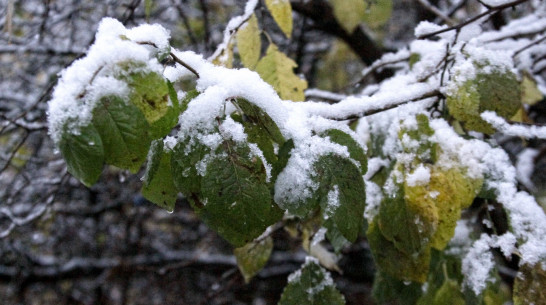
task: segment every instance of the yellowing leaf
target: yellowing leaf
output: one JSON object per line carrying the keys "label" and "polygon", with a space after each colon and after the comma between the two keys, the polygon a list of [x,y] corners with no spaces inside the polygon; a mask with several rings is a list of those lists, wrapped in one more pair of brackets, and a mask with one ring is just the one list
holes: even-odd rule
{"label": "yellowing leaf", "polygon": [[327,54],[322,58],[319,64],[318,77],[318,88],[335,92],[341,91],[350,84],[351,80],[358,79],[361,75],[362,71],[364,67],[359,59],[346,43],[340,40],[335,40]]}
{"label": "yellowing leaf", "polygon": [[278,50],[277,45],[271,44],[268,48],[266,54],[258,63],[256,67],[256,72],[268,83],[273,86],[282,99],[296,101],[304,101],[304,91],[307,87],[307,82],[294,74],[293,69],[298,66],[294,61]]}
{"label": "yellowing leaf", "polygon": [[363,0],[329,0],[333,7],[334,14],[337,20],[343,27],[347,32],[352,33],[357,26],[362,22],[366,13],[367,3]]}
{"label": "yellowing leaf", "polygon": [[545,271],[542,266],[544,264],[540,262],[533,266],[525,265],[521,266],[515,281],[514,286],[513,297],[515,305],[533,304],[542,305],[546,304],[546,269]]}
{"label": "yellowing leaf", "polygon": [[257,242],[251,242],[242,247],[234,249],[234,254],[236,258],[238,267],[244,277],[246,283],[264,267],[268,260],[271,254],[273,247],[273,241],[271,237],[269,237]]}
{"label": "yellowing leaf", "polygon": [[424,185],[410,186],[405,183],[405,200],[409,206],[432,206],[437,215],[437,226],[435,231],[430,240],[430,245],[436,249],[443,250],[451,238],[453,237],[457,221],[461,215],[461,210],[470,206],[473,200],[481,188],[483,180],[468,178],[459,168],[453,168],[446,170],[433,166],[430,169],[431,174],[429,182]]}
{"label": "yellowing leaf", "polygon": [[373,1],[367,0],[368,5],[363,16],[363,20],[369,27],[374,29],[380,27],[386,23],[390,19],[393,7],[392,0],[387,0]]}
{"label": "yellowing leaf", "polygon": [[289,0],[265,0],[266,5],[271,14],[278,25],[287,37],[290,38],[293,26],[292,13],[292,9]]}
{"label": "yellowing leaf", "polygon": [[543,99],[543,95],[538,89],[536,81],[527,73],[523,73],[521,84],[522,87],[521,94],[522,103],[530,105],[534,105],[535,104]]}
{"label": "yellowing leaf", "polygon": [[257,63],[259,59],[261,50],[261,45],[260,32],[257,19],[254,13],[252,15],[245,25],[238,30],[236,38],[239,52],[243,65],[249,69],[253,69]]}
{"label": "yellowing leaf", "polygon": [[503,118],[509,119],[521,108],[521,91],[520,84],[512,72],[500,72],[496,71],[488,73],[484,71],[478,73],[474,79],[469,79],[460,84],[454,92],[449,92],[446,101],[450,114],[462,124],[465,129],[491,134],[495,132],[491,125],[481,119],[480,114],[485,111],[493,111]]}
{"label": "yellowing leaf", "polygon": [[422,252],[430,248],[429,244],[429,240],[436,230],[439,218],[437,209],[433,202],[428,201],[408,200],[413,194],[405,194],[405,189],[404,185],[398,185],[398,190],[395,194],[385,197],[380,206],[377,220],[377,224],[382,235],[389,242],[399,251],[409,256]]}

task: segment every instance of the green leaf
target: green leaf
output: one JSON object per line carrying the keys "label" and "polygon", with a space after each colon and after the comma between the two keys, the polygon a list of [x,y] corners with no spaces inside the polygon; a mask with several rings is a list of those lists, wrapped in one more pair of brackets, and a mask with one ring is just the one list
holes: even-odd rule
{"label": "green leaf", "polygon": [[261,241],[255,242],[251,242],[242,247],[234,249],[234,254],[236,258],[238,267],[245,279],[245,282],[248,283],[265,265],[269,259],[273,248],[273,239],[269,236]]}
{"label": "green leaf", "polygon": [[282,99],[296,101],[303,101],[305,97],[304,95],[304,91],[307,87],[307,82],[294,74],[293,69],[298,66],[294,61],[278,50],[277,45],[271,44],[268,48],[266,54],[258,63],[256,67],[256,72],[268,83],[274,88]]}
{"label": "green leaf", "polygon": [[142,190],[142,195],[147,199],[170,212],[174,210],[176,199],[178,192],[174,184],[171,169],[171,152],[165,151],[163,148],[163,140],[159,139],[152,142],[148,156],[148,161],[144,178],[144,182]]}
{"label": "green leaf", "polygon": [[544,269],[544,262],[540,262],[532,266],[525,264],[519,270],[515,280],[513,292],[514,305],[535,304],[546,304],[546,269]]}
{"label": "green leaf", "polygon": [[381,271],[377,271],[374,278],[372,294],[378,304],[389,304],[412,305],[416,304],[422,293],[422,285],[414,282],[408,283],[404,283],[404,281],[396,279]]}
{"label": "green leaf", "polygon": [[244,99],[240,98],[233,102],[235,106],[243,112],[242,116],[236,113],[232,114],[232,118],[243,125],[249,142],[257,144],[267,161],[271,164],[277,163],[277,158],[274,146],[284,142],[284,138],[281,133],[275,122],[271,119],[269,115],[260,108]]}
{"label": "green leaf", "polygon": [[289,139],[280,146],[277,157],[277,162],[273,163],[272,176],[273,183],[275,182],[276,178],[282,171],[286,166],[291,155],[291,151],[294,147],[294,143],[292,139]]}
{"label": "green leaf", "polygon": [[328,219],[324,221],[323,226],[327,229],[326,236],[330,242],[333,247],[336,254],[339,254],[341,250],[342,250],[344,246],[350,243],[343,235],[337,227],[336,223],[331,219]]}
{"label": "green leaf", "polygon": [[369,224],[367,234],[368,240],[372,254],[379,270],[398,280],[407,281],[411,281],[419,283],[424,283],[427,278],[431,254],[430,247],[425,247],[421,252],[410,254],[401,251],[390,241],[386,239],[377,225],[377,220]]}
{"label": "green leaf", "polygon": [[328,136],[332,142],[342,145],[347,147],[351,158],[356,161],[360,164],[361,173],[364,175],[367,171],[367,159],[366,154],[364,150],[361,145],[357,142],[348,134],[340,130],[336,129],[328,129],[322,136]]}
{"label": "green leaf", "polygon": [[220,148],[222,153],[218,152],[208,164],[205,176],[201,180],[201,190],[203,201],[203,207],[197,211],[204,222],[235,246],[242,246],[259,236],[268,226],[279,220],[283,212],[273,203],[271,194],[266,182],[266,174],[265,169],[260,159],[250,154],[250,149],[247,144],[236,144],[230,141],[224,141]]}
{"label": "green leaf", "polygon": [[289,38],[291,37],[292,29],[293,28],[292,9],[289,0],[265,0],[266,5],[271,14],[278,25],[285,35]]}
{"label": "green leaf", "polygon": [[284,138],[278,127],[271,117],[263,110],[259,107],[251,103],[244,99],[240,98],[236,100],[236,103],[243,112],[248,120],[249,121],[263,129],[264,129],[274,142],[281,144],[285,142]]}
{"label": "green leaf", "polygon": [[153,5],[153,0],[145,0],[145,17],[147,21],[148,22],[151,12]]}
{"label": "green leaf", "polygon": [[379,0],[381,1],[366,0],[367,4],[368,4],[362,19],[371,29],[376,29],[384,25],[390,18],[392,13],[393,5],[392,0]]}
{"label": "green leaf", "polygon": [[186,141],[181,141],[173,149],[171,159],[171,167],[174,184],[178,190],[188,198],[193,197],[193,194],[199,194],[201,190],[201,182],[202,176],[197,171],[196,164],[203,159],[206,155],[210,153],[210,148],[204,145],[197,143],[191,145]]}
{"label": "green leaf", "polygon": [[462,124],[466,129],[491,134],[495,132],[491,125],[481,119],[480,114],[485,111],[494,111],[500,116],[506,119],[510,119],[521,107],[521,89],[514,73],[510,72],[504,72],[494,71],[490,73],[479,72],[474,79],[467,80],[457,86],[457,90],[453,90],[448,93],[446,101],[450,114]]}
{"label": "green leaf", "polygon": [[361,173],[357,167],[349,160],[336,155],[327,155],[322,157],[315,163],[314,167],[317,174],[316,181],[320,183],[317,193],[320,198],[320,204],[325,218],[332,219],[336,226],[346,239],[353,243],[356,240],[363,224],[364,219],[363,215],[365,204],[365,187]]}
{"label": "green leaf", "polygon": [[180,104],[180,113],[186,111],[189,103],[201,93],[196,90],[195,89],[187,92],[184,98]]}
{"label": "green leaf", "polygon": [[246,67],[250,69],[254,69],[260,57],[261,53],[261,43],[260,30],[258,25],[258,21],[254,13],[250,18],[238,31],[236,36],[237,44],[242,63]]}
{"label": "green leaf", "polygon": [[334,14],[337,20],[350,35],[354,30],[363,20],[366,13],[367,6],[367,2],[363,0],[329,0],[333,7]]}
{"label": "green leaf", "polygon": [[104,154],[106,163],[125,169],[128,169],[135,174],[140,168],[146,157],[151,140],[149,138],[148,132],[149,126],[145,118],[138,108],[117,96],[103,96],[97,103],[93,111],[93,115],[92,122],[101,137],[104,148]]}
{"label": "green leaf", "polygon": [[447,279],[437,292],[434,298],[434,302],[428,304],[441,305],[445,304],[462,305],[466,304],[463,294],[461,293],[459,284],[453,280]]}
{"label": "green leaf", "polygon": [[409,59],[409,64],[411,70],[415,64],[421,60],[421,54],[419,53],[411,53]]}
{"label": "green leaf", "polygon": [[91,124],[82,127],[76,132],[64,129],[59,143],[59,149],[67,164],[68,171],[85,185],[89,187],[97,181],[102,171],[104,162],[104,150],[101,138],[95,127]]}
{"label": "green leaf", "polygon": [[317,259],[307,258],[305,263],[301,269],[291,274],[288,279],[288,283],[283,292],[278,305],[341,305],[345,304],[345,300],[343,296],[336,288],[329,273],[319,265]]}

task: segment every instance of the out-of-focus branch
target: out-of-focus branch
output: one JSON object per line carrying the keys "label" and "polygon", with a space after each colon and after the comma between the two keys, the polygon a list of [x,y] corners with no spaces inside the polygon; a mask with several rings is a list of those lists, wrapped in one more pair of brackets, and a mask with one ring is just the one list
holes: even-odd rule
{"label": "out-of-focus branch", "polygon": [[419,3],[425,8],[434,14],[444,22],[449,25],[454,25],[455,23],[452,19],[441,11],[437,7],[433,5],[427,0],[418,0]]}
{"label": "out-of-focus branch", "polygon": [[498,12],[508,8],[513,7],[518,5],[530,1],[528,0],[517,0],[515,1],[509,2],[498,6],[490,7],[485,11],[458,24],[436,31],[417,37],[419,39],[425,39],[433,37],[440,34],[454,30],[459,31],[464,27],[486,16],[492,15]]}
{"label": "out-of-focus branch", "polygon": [[184,11],[183,7],[180,3],[176,3],[176,0],[171,0],[171,2],[175,7],[181,19],[188,34],[188,36],[191,42],[194,46],[197,46],[197,41],[195,37],[195,35],[191,26],[188,18]]}
{"label": "out-of-focus branch", "polygon": [[[35,265],[26,270],[24,276],[35,281],[51,279],[81,278],[82,274],[99,274],[104,270],[117,268],[124,269],[130,272],[135,270],[138,267],[164,267],[157,270],[161,270],[169,264],[185,262],[179,267],[198,266],[213,266],[236,267],[237,263],[234,255],[204,253],[200,251],[178,250],[170,250],[170,251],[129,256],[107,257],[102,258],[86,257],[74,257],[67,261],[63,262],[51,257],[46,257],[42,259],[36,256],[34,260]],[[300,264],[304,261],[305,255],[303,252],[298,254],[288,253],[274,253],[271,258],[270,262],[275,265]],[[0,280],[12,280],[21,276],[18,267],[12,266],[0,265]],[[263,274],[269,276],[270,271]]]}
{"label": "out-of-focus branch", "polygon": [[348,33],[335,18],[332,7],[325,0],[315,0],[306,2],[296,1],[291,1],[292,8],[298,13],[312,20],[317,29],[340,39],[347,43],[365,64],[370,65],[375,61],[381,57],[384,52],[364,31],[361,27],[357,27],[352,33]]}

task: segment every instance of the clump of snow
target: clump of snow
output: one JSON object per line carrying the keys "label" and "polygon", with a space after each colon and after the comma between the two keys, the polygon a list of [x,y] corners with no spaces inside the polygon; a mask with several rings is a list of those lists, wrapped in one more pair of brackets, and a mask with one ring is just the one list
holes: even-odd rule
{"label": "clump of snow", "polygon": [[428,21],[421,21],[417,26],[414,31],[416,37],[421,37],[441,30],[447,28],[447,25],[443,25],[441,26]]}
{"label": "clump of snow", "polygon": [[487,282],[491,282],[495,279],[491,276],[491,272],[493,269],[495,264],[493,258],[490,248],[490,244],[491,240],[489,236],[483,233],[477,241],[476,240],[462,261],[462,273],[465,275],[463,283],[477,295],[480,295],[482,291],[486,288]]}
{"label": "clump of snow", "polygon": [[533,182],[531,181],[531,177],[533,173],[534,169],[534,163],[535,165],[534,159],[539,153],[538,149],[529,148],[525,148],[522,152],[518,154],[517,158],[516,167],[516,173],[518,181],[525,186],[528,190],[535,191],[536,189]]}
{"label": "clump of snow", "polygon": [[371,181],[365,180],[366,189],[365,187],[366,195],[366,204],[365,208],[364,215],[368,222],[373,222],[373,219],[377,216],[379,212],[379,208],[380,204],[383,199],[383,194],[380,186],[375,183]]}
{"label": "clump of snow", "polygon": [[413,187],[414,186],[420,186],[428,184],[430,182],[430,178],[431,176],[429,168],[424,166],[425,165],[421,164],[411,173],[406,175],[406,179],[405,180],[408,185],[409,186]]}
{"label": "clump of snow", "polygon": [[327,205],[325,211],[326,217],[328,217],[333,216],[335,212],[340,205],[339,198],[339,189],[338,185],[334,185],[333,189],[328,192],[327,197]]}

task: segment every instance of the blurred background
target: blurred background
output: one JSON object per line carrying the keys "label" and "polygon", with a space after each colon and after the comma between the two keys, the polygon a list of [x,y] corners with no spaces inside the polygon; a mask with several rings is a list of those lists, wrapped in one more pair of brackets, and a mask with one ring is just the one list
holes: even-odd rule
{"label": "blurred background", "polygon": [[[239,273],[230,245],[200,222],[184,198],[179,196],[174,213],[169,213],[147,201],[139,194],[142,172],[136,176],[112,167],[105,168],[99,183],[88,189],[67,173],[65,164],[47,133],[47,102],[61,70],[83,55],[92,43],[99,21],[106,16],[117,18],[129,28],[147,22],[160,24],[171,32],[171,45],[177,49],[194,51],[208,57],[222,40],[225,27],[230,18],[242,14],[246,0],[0,0],[0,304],[277,304],[289,274],[298,269],[306,255],[298,239],[279,229],[274,234],[274,252],[267,266],[247,285]],[[261,1],[256,9],[262,26],[282,50],[299,64],[297,72],[307,79],[309,87],[342,94],[351,94],[386,77],[389,73],[362,80],[361,71],[386,52],[404,47],[414,38],[413,29],[420,20],[443,22],[426,4],[433,4],[456,21],[476,14],[480,8],[478,1],[450,0],[423,1],[419,0],[393,0],[393,9],[383,22],[369,22],[352,33],[347,33],[329,17],[326,0],[294,0],[294,32],[291,41],[284,38]],[[339,265],[344,273],[333,273],[334,280],[349,304],[372,304],[373,263],[365,238],[343,249]],[[536,149],[531,185],[543,190],[542,170],[546,165],[544,144],[538,142],[525,144]],[[496,15],[483,26],[490,29],[499,28],[513,16],[532,9],[524,5],[521,9]],[[514,159],[523,149],[520,139],[503,138],[503,143]],[[544,122],[544,105],[542,101],[528,112],[536,122]]]}

